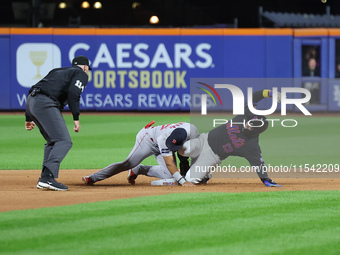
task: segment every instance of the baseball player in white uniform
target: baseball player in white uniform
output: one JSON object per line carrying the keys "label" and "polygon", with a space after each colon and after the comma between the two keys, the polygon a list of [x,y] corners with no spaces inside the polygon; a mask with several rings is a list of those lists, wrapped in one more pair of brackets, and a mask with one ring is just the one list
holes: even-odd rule
{"label": "baseball player in white uniform", "polygon": [[124,161],[112,164],[95,173],[81,178],[85,184],[90,185],[94,183],[105,179],[124,171],[130,170],[137,166],[146,158],[154,154],[159,166],[153,166],[148,169],[144,169],[144,173],[149,176],[162,178],[167,177],[173,177],[180,184],[184,186],[193,186],[191,182],[186,182],[184,177],[180,173],[175,162],[173,154],[182,147],[183,143],[198,136],[199,132],[195,126],[189,123],[183,122],[172,124],[168,124],[156,126],[152,126],[155,123],[152,121],[138,132],[135,144],[129,155]]}

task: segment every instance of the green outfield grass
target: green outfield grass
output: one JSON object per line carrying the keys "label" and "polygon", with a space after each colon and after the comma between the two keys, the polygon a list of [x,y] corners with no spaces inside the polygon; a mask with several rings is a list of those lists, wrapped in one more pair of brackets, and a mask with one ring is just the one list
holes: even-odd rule
{"label": "green outfield grass", "polygon": [[[281,192],[249,193],[193,193],[138,198],[29,210],[5,212],[0,213],[0,254],[153,254],[319,254],[340,254],[340,208],[339,191],[305,191],[293,192],[283,191]],[[152,119],[158,124],[190,121],[190,116],[162,114],[144,116],[140,114],[123,116],[114,115],[81,115],[81,133],[72,132],[73,123],[71,115],[65,115],[74,145],[62,164],[62,169],[97,169],[126,158],[135,142],[135,136],[140,129]],[[262,135],[260,140],[263,156],[267,164],[296,164],[339,163],[340,120],[337,116],[329,117],[296,117],[299,123],[296,128],[287,128],[279,127],[271,128]],[[29,132],[24,129],[24,115],[0,115],[0,156],[0,169],[40,169],[43,155],[43,147],[44,141],[37,129]],[[227,162],[235,165],[249,164],[241,159],[234,157]],[[157,162],[151,156],[143,163],[152,164]],[[209,123],[205,122],[198,130],[203,131]]]}
{"label": "green outfield grass", "polygon": [[[78,134],[72,131],[73,123],[71,115],[66,115],[65,119],[70,131],[73,142],[73,146],[61,165],[61,169],[100,169],[111,163],[124,160],[134,145],[136,133],[151,120],[156,120],[156,125],[184,121],[191,122],[190,115],[159,114],[149,115],[137,114],[135,115],[85,115],[81,115],[81,130]],[[309,117],[294,117],[298,122],[298,126],[291,128],[285,128],[276,122],[273,128],[269,128],[260,138],[260,143],[264,160],[268,164],[274,165],[307,164],[339,164],[339,154],[340,134],[339,129],[340,117],[336,115],[330,117],[315,116]],[[27,132],[24,127],[24,115],[0,115],[0,123],[4,123],[0,127],[0,152],[1,156],[0,169],[40,169],[42,164],[44,140],[40,134],[38,128]],[[236,166],[249,165],[244,159],[233,157],[224,162]],[[212,121],[195,121],[201,133],[208,131]],[[151,157],[142,162],[146,164],[153,164],[157,162]],[[275,116],[274,119],[291,119],[292,117]]]}
{"label": "green outfield grass", "polygon": [[339,254],[340,248],[339,191],[301,191],[295,192],[235,193],[215,193],[175,194],[160,196],[136,198],[70,206],[7,212],[0,213],[0,254],[150,254],[305,254]]}
{"label": "green outfield grass", "polygon": [[[139,130],[152,120],[156,120],[156,124],[174,123],[182,121],[190,122],[190,115],[180,115],[176,117],[175,115],[160,114],[152,116],[146,116],[142,114],[130,115],[125,116],[121,114],[113,115],[80,115],[81,129],[79,133],[73,132],[73,121],[71,115],[66,114],[64,117],[70,133],[73,142],[73,146],[61,165],[61,169],[93,169],[102,168],[111,163],[124,160],[134,145],[135,141],[135,137]],[[41,169],[44,145],[45,141],[37,128],[31,131],[26,131],[24,125],[24,116],[16,115],[0,115],[0,123],[7,123],[0,126],[0,133],[3,134],[0,138],[1,145],[0,152],[2,159],[0,163],[0,169]],[[152,156],[144,162],[152,164],[156,163]]]}

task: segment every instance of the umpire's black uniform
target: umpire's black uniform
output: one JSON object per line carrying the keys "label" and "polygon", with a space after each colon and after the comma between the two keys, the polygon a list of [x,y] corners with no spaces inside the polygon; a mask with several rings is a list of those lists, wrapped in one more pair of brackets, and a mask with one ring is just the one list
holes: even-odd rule
{"label": "umpire's black uniform", "polygon": [[62,68],[57,68],[52,70],[41,80],[30,89],[26,105],[26,128],[28,131],[27,125],[34,122],[39,128],[41,133],[46,141],[44,152],[44,156],[42,173],[37,186],[39,188],[47,188],[55,190],[68,190],[67,186],[55,181],[54,178],[58,178],[60,164],[72,146],[72,142],[61,111],[67,103],[72,113],[75,125],[79,124],[76,132],[78,132],[80,127],[79,120],[79,104],[80,96],[87,84],[88,80],[87,72],[90,69],[88,59],[82,55],[73,59],[72,63],[72,67]]}

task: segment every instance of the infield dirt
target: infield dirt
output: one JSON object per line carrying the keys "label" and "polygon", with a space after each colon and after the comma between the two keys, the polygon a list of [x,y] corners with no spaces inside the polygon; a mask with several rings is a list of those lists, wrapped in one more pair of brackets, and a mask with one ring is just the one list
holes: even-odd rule
{"label": "infield dirt", "polygon": [[208,184],[193,187],[171,186],[151,186],[150,183],[154,178],[143,176],[139,176],[136,181],[136,185],[132,186],[126,181],[127,172],[122,173],[91,186],[87,186],[82,182],[81,177],[92,173],[98,170],[61,170],[58,181],[63,183],[69,187],[69,191],[62,191],[40,190],[36,188],[37,181],[40,175],[40,170],[0,170],[0,177],[1,182],[0,189],[0,212],[8,211],[78,204],[129,198],[147,196],[162,195],[174,193],[213,192],[257,192],[280,191],[317,190],[340,190],[340,178],[331,179],[319,178],[301,179],[303,178],[286,178],[274,179],[284,186],[279,188],[275,187],[270,188],[263,185],[261,181],[257,178],[238,179],[236,178],[214,178],[210,180]]}

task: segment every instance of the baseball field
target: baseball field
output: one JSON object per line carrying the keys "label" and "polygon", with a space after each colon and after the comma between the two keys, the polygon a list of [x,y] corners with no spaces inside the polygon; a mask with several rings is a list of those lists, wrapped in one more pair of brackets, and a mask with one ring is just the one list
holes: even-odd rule
{"label": "baseball field", "polygon": [[[0,225],[0,254],[286,254],[340,254],[340,173],[337,169],[340,163],[340,150],[339,114],[316,114],[311,117],[297,115],[292,117],[299,122],[293,129],[277,126],[268,129],[261,137],[260,141],[263,157],[267,165],[281,167],[281,173],[268,174],[283,187],[267,188],[255,175],[242,178],[232,173],[215,174],[208,184],[192,187],[170,186],[151,186],[150,182],[156,179],[143,176],[138,177],[134,186],[127,184],[127,171],[91,186],[84,186],[80,178],[112,163],[124,160],[134,145],[136,133],[151,120],[156,120],[156,125],[183,121],[190,122],[190,116],[186,114],[83,113],[80,118],[82,127],[79,133],[74,133],[72,117],[68,114],[64,116],[73,141],[73,147],[62,163],[59,181],[69,186],[69,192],[38,190],[36,186],[42,163],[44,141],[37,128],[32,131],[25,131],[23,113],[1,113],[0,118]],[[239,158],[229,158],[224,164],[239,168],[249,163]],[[300,175],[284,172],[284,166],[291,170],[300,171]],[[142,162],[146,164],[156,164],[155,159],[151,157]]]}

